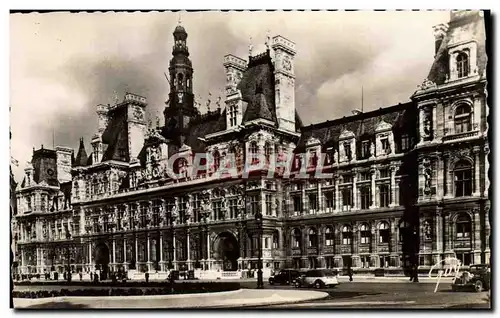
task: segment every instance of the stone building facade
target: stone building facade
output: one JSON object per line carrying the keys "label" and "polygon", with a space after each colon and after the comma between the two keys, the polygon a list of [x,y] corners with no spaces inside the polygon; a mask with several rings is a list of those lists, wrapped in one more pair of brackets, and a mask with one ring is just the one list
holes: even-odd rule
{"label": "stone building facade", "polygon": [[[98,130],[91,140],[92,150],[88,156],[82,140],[76,158],[69,149],[36,150],[23,182],[17,189],[18,212],[13,222],[22,272],[39,272],[62,267],[69,262],[74,270],[91,271],[98,267],[106,269],[164,273],[170,269],[197,269],[204,273],[218,271],[231,277],[257,265],[258,250],[261,249],[265,273],[277,268],[340,268],[351,266],[360,271],[372,271],[377,268],[400,269],[415,261],[425,269],[449,257],[458,257],[465,265],[489,262],[488,138],[487,133],[485,26],[481,12],[451,12],[449,23],[435,27],[436,53],[429,75],[408,102],[304,127],[295,109],[295,43],[281,36],[266,39],[267,51],[254,55],[251,48],[248,61],[230,54],[224,57],[226,80],[224,100],[216,100],[217,109],[201,115],[193,95],[193,70],[187,45],[187,33],[180,24],[174,31],[174,44],[169,68],[170,92],[164,114],[164,125],[146,123],[147,98],[130,93],[114,105],[98,105]],[[68,159],[73,164],[68,177]],[[292,177],[286,177],[286,163]]]}

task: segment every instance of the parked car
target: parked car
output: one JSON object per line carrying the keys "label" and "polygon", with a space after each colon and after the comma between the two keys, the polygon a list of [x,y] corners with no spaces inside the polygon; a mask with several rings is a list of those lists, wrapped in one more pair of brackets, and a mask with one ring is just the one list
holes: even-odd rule
{"label": "parked car", "polygon": [[468,271],[463,271],[460,276],[453,281],[452,286],[452,291],[465,290],[473,290],[477,292],[486,291],[490,289],[490,283],[491,275],[489,265],[481,264],[476,265],[471,265]]}
{"label": "parked car", "polygon": [[299,275],[301,274],[299,270],[287,269],[282,269],[284,270],[280,270],[278,274],[270,276],[268,280],[269,284],[273,285],[274,283],[279,284],[294,284],[296,279],[301,276]]}
{"label": "parked car", "polygon": [[337,279],[338,273],[331,270],[325,269],[320,269],[318,270],[310,270],[296,280],[295,285],[296,288],[305,287],[314,287],[318,289],[326,287],[333,287],[339,284]]}

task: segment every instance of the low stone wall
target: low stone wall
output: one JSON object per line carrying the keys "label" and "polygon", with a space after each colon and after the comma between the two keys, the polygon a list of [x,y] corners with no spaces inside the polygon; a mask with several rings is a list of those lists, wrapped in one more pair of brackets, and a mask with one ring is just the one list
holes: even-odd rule
{"label": "low stone wall", "polygon": [[[88,282],[85,284],[81,284],[82,288],[69,290],[63,287],[59,290],[19,291],[12,291],[12,298],[41,298],[52,297],[75,296],[131,296],[154,295],[163,295],[182,294],[203,293],[218,292],[238,290],[240,287],[240,283],[230,282],[186,282],[170,284],[164,283],[156,283],[134,282],[118,284],[106,283],[96,285]],[[55,285],[47,283],[45,284],[31,284],[34,285]],[[86,285],[93,288],[85,288]]]}

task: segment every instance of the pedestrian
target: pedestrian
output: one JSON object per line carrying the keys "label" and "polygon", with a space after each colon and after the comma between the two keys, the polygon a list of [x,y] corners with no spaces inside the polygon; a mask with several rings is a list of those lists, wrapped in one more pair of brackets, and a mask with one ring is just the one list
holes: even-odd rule
{"label": "pedestrian", "polygon": [[414,266],[414,272],[413,270],[414,276],[413,281],[414,283],[418,283],[419,282],[418,277],[418,266],[416,263]]}
{"label": "pedestrian", "polygon": [[80,270],[79,275],[80,280],[81,282],[83,278],[83,274]]}
{"label": "pedestrian", "polygon": [[353,280],[353,271],[351,267],[349,266],[347,270],[348,271],[349,281],[352,282]]}
{"label": "pedestrian", "polygon": [[94,272],[90,271],[90,280],[92,283],[93,279],[93,273]]}

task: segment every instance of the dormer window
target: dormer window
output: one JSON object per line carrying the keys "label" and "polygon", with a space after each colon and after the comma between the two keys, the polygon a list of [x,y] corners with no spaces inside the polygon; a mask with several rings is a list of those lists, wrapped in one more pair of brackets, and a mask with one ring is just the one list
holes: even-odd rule
{"label": "dormer window", "polygon": [[274,150],[270,142],[266,142],[265,145],[265,149],[264,149],[266,161],[268,163],[270,162],[270,158],[273,153],[273,149]]}
{"label": "dormer window", "polygon": [[231,105],[229,108],[229,113],[230,127],[236,126],[237,122],[237,106],[235,105]]}
{"label": "dormer window", "polygon": [[455,126],[455,133],[461,133],[466,132],[471,130],[471,107],[465,104],[461,104],[463,105],[458,106],[455,112],[454,120]]}
{"label": "dormer window", "polygon": [[390,145],[388,137],[380,138],[381,146],[383,153],[388,154],[391,152]]}
{"label": "dormer window", "polygon": [[368,158],[371,154],[370,153],[370,141],[368,140],[364,140],[363,142],[362,140],[361,151],[361,158],[364,159]]}
{"label": "dormer window", "polygon": [[345,155],[348,161],[351,161],[352,159],[352,155],[351,151],[350,142],[344,142],[343,146],[344,148]]}
{"label": "dormer window", "polygon": [[468,77],[469,73],[469,58],[467,54],[463,52],[461,52],[457,54],[456,62],[457,68],[457,72],[458,78]]}
{"label": "dormer window", "polygon": [[254,142],[251,142],[249,150],[250,151],[250,155],[251,163],[253,164],[257,162],[258,162],[258,147],[257,142],[253,141]]}

